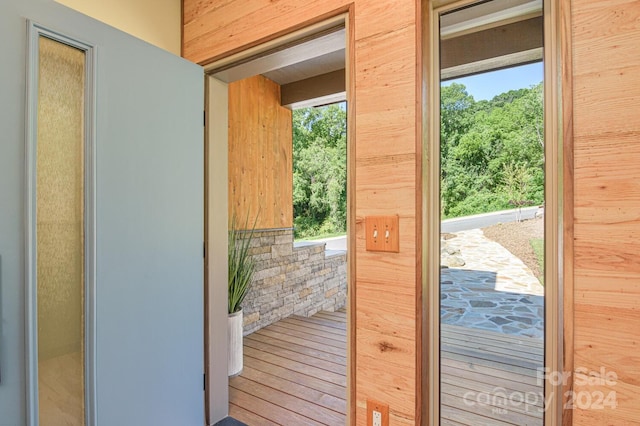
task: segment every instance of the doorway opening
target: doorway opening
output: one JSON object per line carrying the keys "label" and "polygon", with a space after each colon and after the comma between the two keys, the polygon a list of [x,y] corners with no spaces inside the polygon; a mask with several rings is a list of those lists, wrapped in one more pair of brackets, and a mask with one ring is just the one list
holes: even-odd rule
{"label": "doorway opening", "polygon": [[[208,260],[207,307],[207,391],[208,421],[214,423],[226,414],[250,424],[286,423],[288,419],[298,419],[302,422],[321,422],[331,418],[331,423],[345,423],[347,414],[348,318],[347,273],[347,253],[329,253],[322,242],[294,242],[293,201],[293,110],[347,101],[347,33],[345,16],[339,16],[286,38],[226,59],[207,67],[208,98],[207,103],[208,175],[207,252],[226,255],[226,226],[214,227],[214,223],[228,223],[233,214],[243,219],[248,213],[251,223],[256,220],[252,248],[257,270],[244,304],[244,371],[227,381],[227,371],[215,371],[226,354],[221,348],[227,335],[219,330],[220,324],[226,324],[226,305],[219,300],[226,299],[226,281],[222,287],[219,272],[225,269],[212,258]],[[228,396],[229,404],[221,401],[220,394]],[[346,131],[343,140],[348,147]]]}

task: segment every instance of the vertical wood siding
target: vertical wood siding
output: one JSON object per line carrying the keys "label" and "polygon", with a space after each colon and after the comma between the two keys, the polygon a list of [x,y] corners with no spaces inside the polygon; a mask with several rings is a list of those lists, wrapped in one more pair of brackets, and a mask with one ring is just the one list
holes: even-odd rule
{"label": "vertical wood siding", "polygon": [[239,223],[244,223],[248,213],[251,226],[257,214],[256,229],[289,228],[293,226],[292,186],[293,182],[292,161],[292,111],[280,105],[280,85],[262,76],[256,76],[229,84],[229,214],[235,214]]}
{"label": "vertical wood siding", "polygon": [[[572,5],[574,176],[575,301],[573,316],[575,336],[575,367],[597,372],[603,367],[618,374],[617,384],[612,388],[617,394],[618,407],[614,410],[576,409],[573,424],[635,424],[640,422],[640,356],[638,352],[640,323],[640,249],[640,106],[640,49],[640,3],[636,0],[573,0]],[[419,250],[416,246],[418,171],[417,111],[418,94],[416,4],[412,2],[354,0],[355,53],[355,131],[355,210],[358,220],[355,249],[356,255],[356,424],[365,424],[365,400],[369,397],[390,403],[391,424],[413,424],[416,418],[416,305]],[[347,6],[343,0],[220,1],[184,0],[184,56],[201,64],[257,44],[275,34],[282,34]],[[398,255],[365,252],[362,219],[367,214],[397,214],[401,215],[401,246]],[[605,390],[596,386],[576,385],[575,392]]]}

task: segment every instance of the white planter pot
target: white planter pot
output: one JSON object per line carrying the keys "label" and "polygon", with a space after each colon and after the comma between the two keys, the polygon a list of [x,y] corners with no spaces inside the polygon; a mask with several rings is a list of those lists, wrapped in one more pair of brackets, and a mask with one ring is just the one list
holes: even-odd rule
{"label": "white planter pot", "polygon": [[243,366],[243,312],[241,311],[228,315],[228,376],[237,376],[242,372]]}

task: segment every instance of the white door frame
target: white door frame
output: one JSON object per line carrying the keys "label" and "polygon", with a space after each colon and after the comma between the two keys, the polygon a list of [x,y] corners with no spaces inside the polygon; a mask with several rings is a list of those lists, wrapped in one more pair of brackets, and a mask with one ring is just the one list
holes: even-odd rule
{"label": "white door frame", "polygon": [[205,400],[206,424],[211,426],[228,415],[229,400],[227,358],[228,346],[227,328],[228,294],[228,113],[228,84],[205,74],[205,101],[206,109],[205,132],[205,215],[206,252],[205,263],[205,344]]}

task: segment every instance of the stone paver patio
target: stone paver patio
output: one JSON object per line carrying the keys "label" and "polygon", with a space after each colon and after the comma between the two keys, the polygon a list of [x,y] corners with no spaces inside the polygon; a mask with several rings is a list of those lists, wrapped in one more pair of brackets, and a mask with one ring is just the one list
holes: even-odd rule
{"label": "stone paver patio", "polygon": [[526,265],[501,245],[486,238],[480,229],[456,232],[455,237],[447,240],[447,248],[452,252],[459,252],[458,256],[464,260],[464,266],[441,268],[441,319],[443,323],[500,332],[508,334],[540,338],[544,337],[544,288]]}

